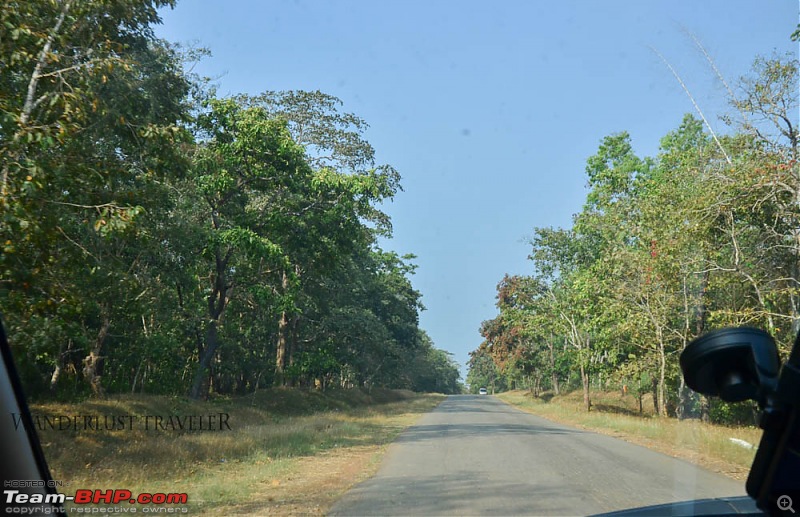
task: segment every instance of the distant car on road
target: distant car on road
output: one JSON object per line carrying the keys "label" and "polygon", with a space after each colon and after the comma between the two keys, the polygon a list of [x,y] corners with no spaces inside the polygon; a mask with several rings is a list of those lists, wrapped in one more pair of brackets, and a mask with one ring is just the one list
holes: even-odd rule
{"label": "distant car on road", "polygon": [[487,395],[488,393],[487,389],[483,387],[479,389],[479,394],[482,395]]}

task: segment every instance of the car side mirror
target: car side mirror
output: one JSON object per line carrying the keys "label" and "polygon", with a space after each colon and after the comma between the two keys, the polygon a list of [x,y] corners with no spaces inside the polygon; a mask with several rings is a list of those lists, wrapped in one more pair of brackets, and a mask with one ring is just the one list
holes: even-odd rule
{"label": "car side mirror", "polygon": [[706,396],[717,396],[727,402],[737,402],[749,399],[756,400],[760,406],[759,426],[764,430],[746,484],[746,490],[760,509],[771,514],[786,513],[786,501],[800,500],[800,332],[798,334],[788,359],[782,367],[774,340],[764,331],[749,327],[719,329],[697,338],[686,347],[680,357],[680,363],[687,386]]}
{"label": "car side mirror", "polygon": [[716,396],[727,402],[737,402],[750,399],[757,401],[762,408],[767,402],[767,398],[776,390],[781,364],[776,345],[772,337],[762,330],[750,327],[723,328],[706,334],[692,341],[684,350],[680,357],[680,365],[687,385],[696,392],[709,396]]}

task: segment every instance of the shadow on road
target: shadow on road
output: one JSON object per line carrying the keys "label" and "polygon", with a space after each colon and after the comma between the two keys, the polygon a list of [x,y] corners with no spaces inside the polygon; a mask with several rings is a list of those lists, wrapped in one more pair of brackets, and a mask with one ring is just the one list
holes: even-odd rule
{"label": "shadow on road", "polygon": [[535,425],[480,423],[472,423],[470,424],[439,424],[419,425],[412,427],[398,437],[396,443],[406,443],[424,440],[445,439],[486,436],[494,439],[506,435],[523,435],[527,436],[546,435],[586,434],[584,431]]}
{"label": "shadow on road", "polygon": [[511,414],[520,411],[491,396],[481,395],[451,395],[437,407],[435,411],[440,412],[465,413],[500,413]]}
{"label": "shadow on road", "polygon": [[441,412],[470,413],[509,413],[514,410],[504,406],[492,406],[488,407],[475,404],[457,406],[452,404],[443,403],[435,410]]}
{"label": "shadow on road", "polygon": [[[554,484],[550,486],[541,485],[534,487],[522,480],[518,483],[503,481],[492,481],[487,475],[463,473],[455,476],[426,476],[381,478],[377,490],[369,490],[374,481],[367,481],[355,489],[328,515],[359,515],[363,514],[400,515],[574,515],[576,511],[575,500],[584,498],[567,487]],[[592,513],[591,500],[587,498],[583,513]]]}

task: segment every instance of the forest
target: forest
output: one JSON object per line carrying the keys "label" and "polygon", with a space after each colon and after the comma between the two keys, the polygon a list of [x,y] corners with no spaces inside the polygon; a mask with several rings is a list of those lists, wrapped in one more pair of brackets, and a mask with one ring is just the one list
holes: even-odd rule
{"label": "forest", "polygon": [[656,415],[753,425],[755,412],[751,403],[727,404],[698,396],[685,386],[677,363],[681,351],[696,337],[715,328],[744,325],[762,328],[774,336],[785,359],[800,327],[800,167],[798,160],[798,60],[791,54],[756,58],[749,73],[733,83],[724,78],[703,48],[698,45],[700,53],[708,58],[709,69],[727,90],[730,110],[723,118],[724,131],[714,132],[700,105],[661,140],[656,156],[637,156],[628,132],[615,133],[603,138],[595,154],[586,160],[587,195],[583,206],[568,228],[535,227],[529,240],[531,275],[506,275],[497,286],[496,304],[499,314],[479,327],[484,342],[470,354],[467,382],[472,392],[485,385],[497,390],[528,388],[535,395],[582,389],[585,410],[591,410],[593,390],[613,391],[638,397],[640,412],[644,403],[651,404]]}
{"label": "forest", "polygon": [[422,294],[412,287],[413,255],[401,256],[378,245],[392,235],[391,220],[381,207],[401,191],[400,174],[391,165],[377,163],[375,150],[366,139],[367,122],[344,109],[340,99],[319,91],[265,91],[259,95],[218,96],[211,81],[191,71],[208,50],[182,46],[155,38],[153,27],[160,22],[159,9],[173,7],[173,0],[40,1],[4,2],[0,17],[0,308],[9,341],[29,396],[35,399],[70,399],[124,393],[189,395],[193,398],[248,393],[269,386],[395,388],[452,393],[460,391],[458,367],[447,352],[437,349],[419,325]]}

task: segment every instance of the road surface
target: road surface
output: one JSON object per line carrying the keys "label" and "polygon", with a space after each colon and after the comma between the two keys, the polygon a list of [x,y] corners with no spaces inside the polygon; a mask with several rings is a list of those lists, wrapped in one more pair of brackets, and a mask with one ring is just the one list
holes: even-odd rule
{"label": "road surface", "polygon": [[583,515],[686,500],[745,495],[744,484],[684,462],[614,438],[561,425],[520,411],[490,396],[449,396],[442,404],[401,435],[390,447],[377,475],[350,490],[332,509],[331,515],[363,516],[370,515]]}

